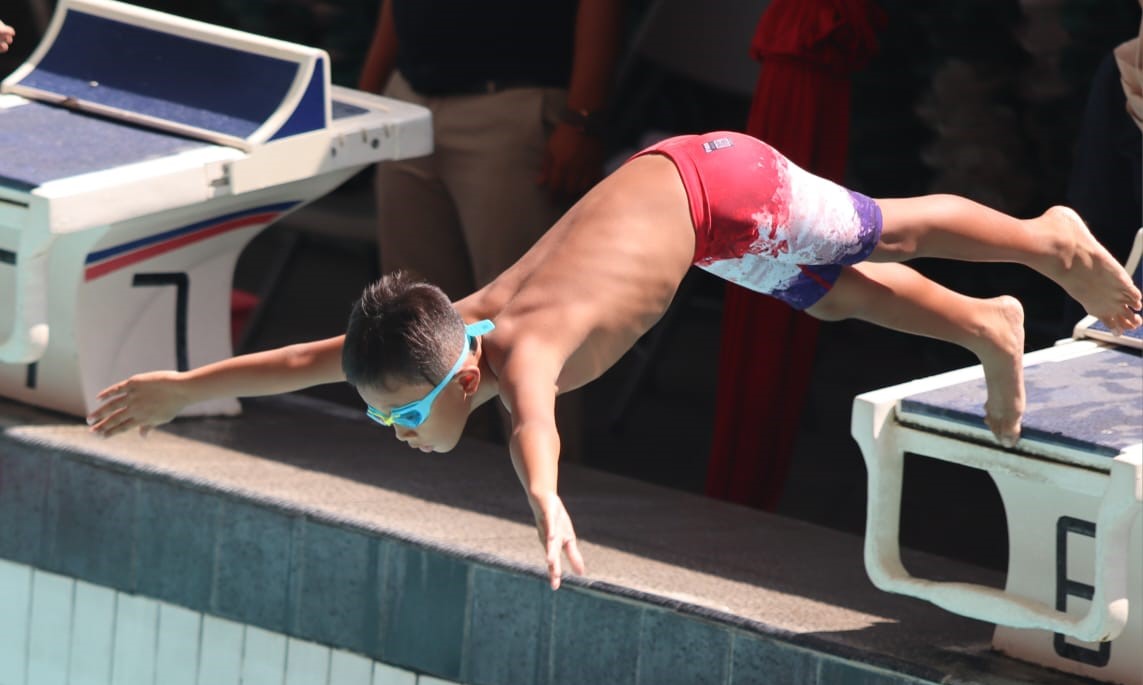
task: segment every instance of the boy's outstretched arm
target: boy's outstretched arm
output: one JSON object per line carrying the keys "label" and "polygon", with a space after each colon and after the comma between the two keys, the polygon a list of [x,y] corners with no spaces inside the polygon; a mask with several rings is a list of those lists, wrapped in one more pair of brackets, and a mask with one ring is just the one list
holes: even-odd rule
{"label": "boy's outstretched arm", "polygon": [[144,435],[153,427],[168,422],[184,407],[202,401],[224,397],[262,396],[289,392],[316,385],[341,381],[345,378],[341,368],[341,353],[344,335],[285,347],[233,357],[184,372],[158,371],[138,374],[104,389],[97,396],[103,403],[89,414],[87,421],[93,431],[107,437],[136,428]]}
{"label": "boy's outstretched arm", "polygon": [[558,369],[554,372],[536,356],[530,361],[527,350],[516,348],[506,362],[499,378],[501,396],[512,416],[512,432],[509,445],[513,465],[526,494],[534,516],[541,544],[545,547],[547,569],[552,589],[559,589],[562,573],[562,559],[565,554],[575,574],[584,574],[585,568],[572,522],[557,492],[560,440],[554,414]]}

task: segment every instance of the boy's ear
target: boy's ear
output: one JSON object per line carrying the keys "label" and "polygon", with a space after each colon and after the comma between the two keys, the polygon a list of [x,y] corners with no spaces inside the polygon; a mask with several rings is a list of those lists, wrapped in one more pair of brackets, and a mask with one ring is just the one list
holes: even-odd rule
{"label": "boy's ear", "polygon": [[470,395],[475,393],[480,384],[481,373],[478,367],[473,366],[462,369],[456,377],[462,388],[465,393]]}

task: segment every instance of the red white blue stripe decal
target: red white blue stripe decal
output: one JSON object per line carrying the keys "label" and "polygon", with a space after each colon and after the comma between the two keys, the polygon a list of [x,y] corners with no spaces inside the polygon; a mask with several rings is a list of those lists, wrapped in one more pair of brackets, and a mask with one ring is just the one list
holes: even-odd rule
{"label": "red white blue stripe decal", "polygon": [[85,260],[85,281],[91,281],[136,263],[227,232],[257,225],[267,225],[301,202],[292,201],[264,206],[227,214],[173,229],[90,253]]}

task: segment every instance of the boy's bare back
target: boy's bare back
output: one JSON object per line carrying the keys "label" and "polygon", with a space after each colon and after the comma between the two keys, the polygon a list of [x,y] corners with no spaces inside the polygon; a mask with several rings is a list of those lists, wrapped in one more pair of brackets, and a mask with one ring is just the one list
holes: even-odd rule
{"label": "boy's bare back", "polygon": [[[559,371],[557,384],[561,393],[593,381],[620,358],[664,313],[693,260],[695,236],[686,194],[673,162],[661,155],[650,155],[631,160],[587,194],[512,267],[483,289],[456,304],[465,319],[494,318],[498,329],[486,338],[485,349],[490,365],[498,374],[510,349],[540,350]],[[531,358],[530,365],[545,366]]]}

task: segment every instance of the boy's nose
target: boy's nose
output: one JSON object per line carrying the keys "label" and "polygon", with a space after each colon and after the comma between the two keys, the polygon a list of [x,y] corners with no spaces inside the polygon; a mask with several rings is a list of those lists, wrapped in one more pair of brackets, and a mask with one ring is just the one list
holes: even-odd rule
{"label": "boy's nose", "polygon": [[415,430],[406,426],[395,425],[395,433],[397,438],[405,442],[409,438],[416,435]]}

